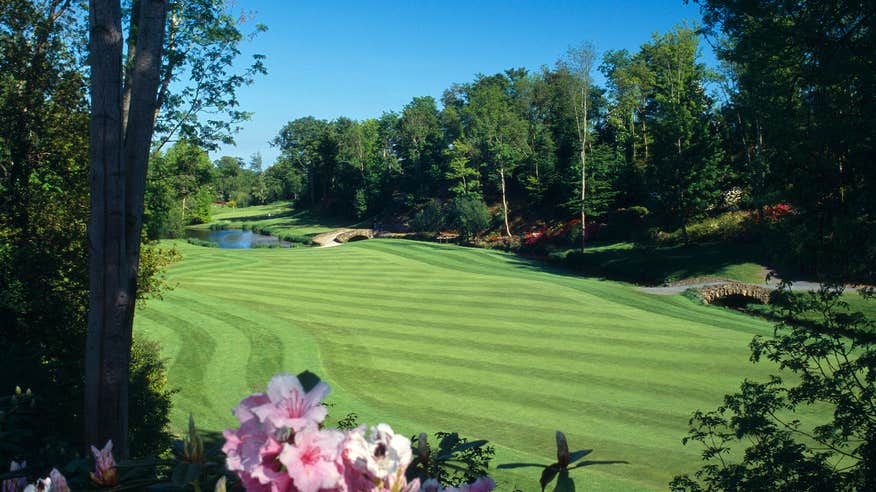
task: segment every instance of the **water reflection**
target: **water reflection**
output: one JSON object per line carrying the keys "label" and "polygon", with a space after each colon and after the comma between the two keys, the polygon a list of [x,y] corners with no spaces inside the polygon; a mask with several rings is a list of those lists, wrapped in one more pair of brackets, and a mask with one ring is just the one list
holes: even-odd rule
{"label": "water reflection", "polygon": [[243,249],[258,247],[264,247],[278,244],[282,247],[290,247],[291,243],[285,241],[281,241],[275,236],[255,234],[251,231],[245,231],[237,229],[221,230],[216,231],[201,229],[186,229],[186,236],[212,242],[218,243],[220,248]]}

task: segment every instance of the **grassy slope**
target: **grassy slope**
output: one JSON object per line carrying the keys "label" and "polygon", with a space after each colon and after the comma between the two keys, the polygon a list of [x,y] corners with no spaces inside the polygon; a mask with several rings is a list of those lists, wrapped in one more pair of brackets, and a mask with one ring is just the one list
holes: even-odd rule
{"label": "grassy slope", "polygon": [[[229,410],[242,397],[265,384],[273,373],[311,368],[332,383],[336,413],[357,412],[362,422],[388,422],[403,432],[455,430],[472,437],[489,439],[498,447],[497,463],[519,460],[545,462],[553,457],[553,430],[565,430],[573,448],[593,448],[592,460],[628,460],[628,465],[595,466],[576,472],[580,489],[616,490],[663,489],[674,473],[689,471],[697,465],[699,448],[681,446],[690,413],[697,408],[712,408],[746,376],[762,377],[765,369],[748,364],[748,343],[754,333],[768,333],[770,324],[726,310],[700,306],[680,296],[649,296],[623,284],[563,275],[513,256],[490,251],[408,241],[372,240],[333,248],[282,250],[221,250],[178,244],[185,259],[170,270],[177,289],[138,312],[135,329],[161,341],[170,362],[170,383],[179,388],[173,418],[180,428],[191,411],[206,428],[219,429],[234,424]],[[537,469],[496,474],[504,490],[537,490]]]}
{"label": "grassy slope", "polygon": [[681,280],[694,277],[715,276],[753,283],[761,283],[765,281],[764,267],[760,262],[763,256],[755,245],[736,243],[714,243],[638,248],[632,243],[595,244],[588,247],[582,267],[587,271],[593,271],[612,279],[634,282],[651,283],[656,284]]}
{"label": "grassy slope", "polygon": [[[289,201],[282,201],[265,205],[240,208],[232,208],[214,205],[211,211],[212,222],[225,221],[241,224],[245,223],[269,226],[280,233],[289,233],[303,235],[314,235],[349,225],[348,223],[340,221],[334,223],[323,218],[318,218],[306,210],[297,211],[293,209],[293,203]],[[195,227],[206,228],[210,224],[203,224]]]}

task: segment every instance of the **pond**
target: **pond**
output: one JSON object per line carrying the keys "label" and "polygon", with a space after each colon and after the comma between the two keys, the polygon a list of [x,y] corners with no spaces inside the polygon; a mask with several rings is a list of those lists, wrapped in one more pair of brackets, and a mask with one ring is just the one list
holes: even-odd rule
{"label": "pond", "polygon": [[280,245],[280,247],[290,247],[291,243],[285,241],[281,241],[275,236],[256,234],[251,231],[246,231],[238,229],[217,230],[195,229],[186,229],[186,237],[190,237],[212,242],[218,243],[220,248],[245,249],[259,247],[267,247],[273,245]]}

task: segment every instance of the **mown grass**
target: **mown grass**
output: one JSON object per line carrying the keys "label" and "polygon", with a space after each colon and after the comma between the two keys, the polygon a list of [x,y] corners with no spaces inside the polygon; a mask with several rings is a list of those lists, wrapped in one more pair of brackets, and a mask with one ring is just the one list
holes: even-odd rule
{"label": "mown grass", "polygon": [[250,229],[257,226],[260,230],[270,230],[272,234],[279,236],[285,234],[291,237],[298,237],[311,236],[341,227],[348,226],[347,222],[319,217],[308,211],[294,209],[293,203],[289,201],[282,201],[265,205],[240,208],[236,208],[214,205],[211,211],[212,223],[195,226],[199,228],[221,227],[226,228],[241,228]]}
{"label": "mown grass", "polygon": [[[203,427],[216,431],[235,423],[230,410],[244,395],[263,387],[273,373],[311,369],[332,384],[333,418],[355,411],[365,423],[387,422],[406,434],[452,429],[470,437],[489,439],[497,448],[497,463],[514,461],[549,462],[555,458],[553,431],[564,430],[573,448],[593,448],[593,460],[626,460],[630,464],[590,467],[576,472],[579,490],[662,490],[675,473],[690,472],[698,466],[700,449],[681,445],[692,410],[713,408],[746,377],[765,378],[767,368],[748,363],[751,335],[770,332],[770,323],[728,310],[698,305],[681,296],[651,296],[624,284],[548,271],[544,264],[493,251],[411,241],[371,240],[330,248],[221,250],[176,243],[185,259],[171,268],[168,279],[178,287],[136,314],[135,329],[161,341],[170,364],[169,383],[178,389],[172,422],[181,430],[190,412]],[[502,490],[538,490],[536,468],[494,473]]]}

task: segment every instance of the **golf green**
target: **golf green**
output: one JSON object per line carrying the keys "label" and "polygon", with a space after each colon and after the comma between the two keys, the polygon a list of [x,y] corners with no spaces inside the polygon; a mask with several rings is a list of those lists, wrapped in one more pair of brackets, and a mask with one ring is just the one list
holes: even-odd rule
{"label": "golf green", "polygon": [[[325,248],[223,250],[175,243],[185,259],[170,268],[169,281],[177,288],[137,311],[135,330],[161,342],[168,361],[170,386],[178,388],[173,413],[174,425],[181,429],[191,412],[201,427],[218,431],[235,423],[230,409],[247,394],[263,388],[272,374],[310,369],[332,384],[330,419],[355,411],[362,423],[386,422],[405,434],[445,430],[490,440],[498,452],[494,464],[513,461],[548,463],[555,459],[554,430],[564,430],[573,449],[594,449],[589,460],[624,460],[627,464],[593,465],[572,472],[580,489],[613,490],[665,489],[673,475],[694,470],[699,464],[699,447],[681,445],[692,410],[713,408],[746,377],[764,378],[767,368],[750,364],[748,344],[754,334],[771,332],[769,323],[724,309],[699,305],[683,296],[651,296],[625,284],[563,274],[505,253],[414,241],[378,239]],[[538,469],[493,471],[501,490],[537,490]]]}

